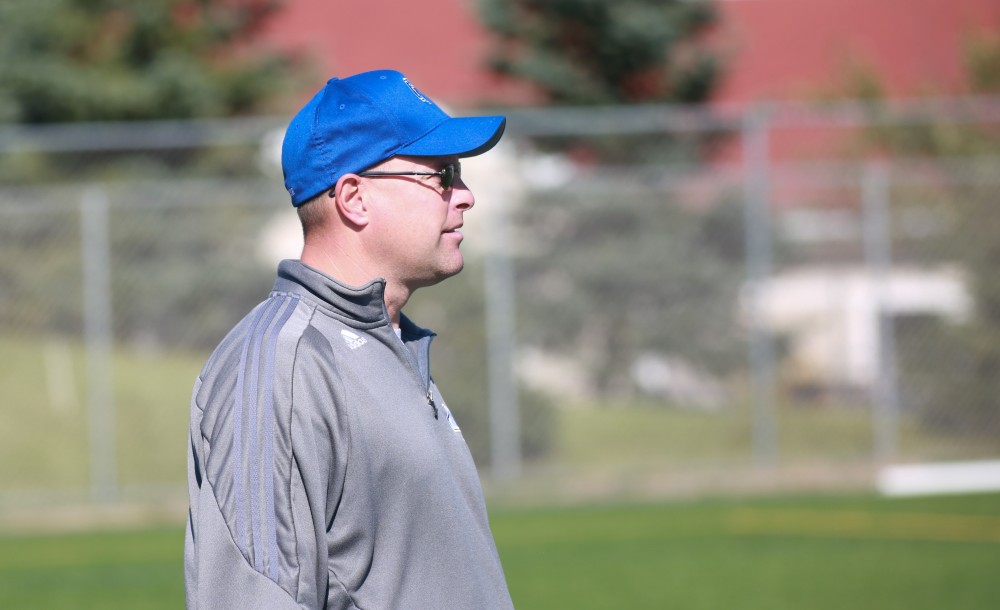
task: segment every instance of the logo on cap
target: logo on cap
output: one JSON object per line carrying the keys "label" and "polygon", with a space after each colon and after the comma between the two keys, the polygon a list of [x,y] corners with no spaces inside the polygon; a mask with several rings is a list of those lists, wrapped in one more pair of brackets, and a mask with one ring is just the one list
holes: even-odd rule
{"label": "logo on cap", "polygon": [[403,81],[419,100],[425,103],[431,103],[429,99],[425,96],[404,76],[402,79]]}

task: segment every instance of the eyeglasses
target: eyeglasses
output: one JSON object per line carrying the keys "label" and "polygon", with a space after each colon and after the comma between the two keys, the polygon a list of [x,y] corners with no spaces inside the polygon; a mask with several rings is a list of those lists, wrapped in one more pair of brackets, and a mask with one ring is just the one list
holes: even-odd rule
{"label": "eyeglasses", "polygon": [[433,172],[402,172],[380,171],[372,171],[362,172],[356,175],[367,177],[392,176],[439,176],[441,185],[443,189],[450,189],[453,185],[456,177],[461,177],[461,165],[457,163],[449,163],[440,170]]}

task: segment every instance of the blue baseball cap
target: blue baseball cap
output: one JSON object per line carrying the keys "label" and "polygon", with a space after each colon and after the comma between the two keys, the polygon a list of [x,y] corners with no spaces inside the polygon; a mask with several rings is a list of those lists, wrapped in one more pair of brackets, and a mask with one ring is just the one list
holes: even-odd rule
{"label": "blue baseball cap", "polygon": [[398,71],[380,70],[362,73],[341,79],[333,78],[298,112],[287,128],[282,147],[282,165],[285,187],[296,207],[333,187],[342,175],[360,172],[397,155],[436,157],[441,156],[471,157],[486,152],[498,142],[505,128],[505,116],[450,117]]}

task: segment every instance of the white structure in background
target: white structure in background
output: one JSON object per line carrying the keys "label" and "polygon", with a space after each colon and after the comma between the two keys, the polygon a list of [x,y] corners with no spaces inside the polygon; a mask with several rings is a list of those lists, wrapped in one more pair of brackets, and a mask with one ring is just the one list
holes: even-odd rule
{"label": "white structure in background", "polygon": [[[301,254],[303,243],[302,229],[294,209],[287,198],[276,203],[276,210],[272,221],[266,225],[259,240],[257,258],[266,268],[275,269],[280,261],[286,259],[297,259]],[[258,165],[264,174],[279,182],[283,180],[281,165],[281,149],[285,129],[276,129],[262,138],[258,154]]]}
{"label": "white structure in background", "polygon": [[639,355],[631,366],[632,377],[638,388],[646,394],[662,397],[673,405],[679,407],[710,411],[720,410],[726,404],[727,394],[723,384],[707,372],[700,370],[692,364],[681,358],[665,356],[657,353],[647,352]]}
{"label": "white structure in background", "polygon": [[553,353],[534,346],[523,346],[518,350],[516,367],[518,378],[526,387],[572,401],[582,401],[593,397],[595,392],[590,376],[580,358],[569,355]]}
{"label": "white structure in background", "polygon": [[962,273],[956,268],[894,268],[882,283],[863,267],[806,267],[775,275],[761,287],[757,312],[767,329],[789,338],[790,362],[795,378],[859,388],[869,388],[878,375],[879,357],[879,320],[880,310],[893,317],[923,314],[935,315],[958,322],[969,315],[972,305]]}
{"label": "white structure in background", "polygon": [[877,479],[877,487],[880,493],[887,496],[908,496],[994,492],[1000,490],[1000,460],[968,462],[933,463],[896,465],[882,469]]}

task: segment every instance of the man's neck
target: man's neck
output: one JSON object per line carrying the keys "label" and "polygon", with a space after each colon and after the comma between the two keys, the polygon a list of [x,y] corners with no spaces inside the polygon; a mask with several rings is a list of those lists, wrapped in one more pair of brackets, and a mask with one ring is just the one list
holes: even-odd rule
{"label": "man's neck", "polygon": [[395,282],[387,280],[384,297],[386,307],[392,326],[399,329],[401,312],[412,293],[409,289]]}
{"label": "man's neck", "polygon": [[[300,257],[300,261],[336,279],[345,285],[355,287],[362,286],[383,276],[375,272],[366,270],[364,265],[347,253],[339,250],[331,252],[330,249],[306,243]],[[383,278],[386,282],[384,294],[384,300],[392,327],[398,328],[400,323],[400,314],[413,291],[404,285],[389,278]]]}

